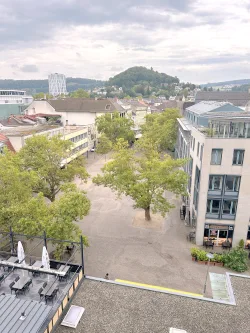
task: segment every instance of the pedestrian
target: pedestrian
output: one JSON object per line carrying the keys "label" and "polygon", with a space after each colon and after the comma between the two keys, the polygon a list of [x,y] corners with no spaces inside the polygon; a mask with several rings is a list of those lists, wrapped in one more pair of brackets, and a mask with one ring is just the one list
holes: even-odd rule
{"label": "pedestrian", "polygon": [[107,273],[106,272],[105,279],[109,280],[109,274]]}

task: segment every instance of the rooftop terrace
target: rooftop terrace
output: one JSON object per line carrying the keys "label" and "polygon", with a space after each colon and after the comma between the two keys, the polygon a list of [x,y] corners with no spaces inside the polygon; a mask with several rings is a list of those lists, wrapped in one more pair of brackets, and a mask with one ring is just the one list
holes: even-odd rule
{"label": "rooftop terrace", "polygon": [[[11,232],[1,234],[0,243],[0,332],[7,333],[45,333],[47,327],[54,326],[67,304],[69,300],[75,292],[83,274],[83,264],[74,262],[77,253],[82,251],[82,243],[58,240],[54,240],[44,237],[33,237],[32,240],[24,235],[15,234]],[[66,248],[68,256],[66,260],[55,260],[50,252],[49,267],[45,267],[42,257],[43,247],[46,245],[48,249],[53,249],[52,241],[68,244]],[[20,254],[16,253],[16,242],[21,240],[25,250],[25,258],[20,263]]]}

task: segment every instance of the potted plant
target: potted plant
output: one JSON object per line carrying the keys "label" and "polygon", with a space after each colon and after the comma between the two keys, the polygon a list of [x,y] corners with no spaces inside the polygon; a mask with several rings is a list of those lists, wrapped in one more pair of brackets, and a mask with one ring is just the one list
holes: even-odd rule
{"label": "potted plant", "polygon": [[200,250],[198,254],[197,255],[197,260],[199,264],[201,264],[206,265],[208,261],[207,252],[203,250]]}
{"label": "potted plant", "polygon": [[197,261],[197,256],[200,250],[197,248],[193,247],[192,249],[191,247],[191,253],[192,261]]}
{"label": "potted plant", "polygon": [[220,266],[220,267],[224,266],[223,259],[224,255],[222,254],[214,254],[214,259],[213,257],[215,267],[216,266]]}

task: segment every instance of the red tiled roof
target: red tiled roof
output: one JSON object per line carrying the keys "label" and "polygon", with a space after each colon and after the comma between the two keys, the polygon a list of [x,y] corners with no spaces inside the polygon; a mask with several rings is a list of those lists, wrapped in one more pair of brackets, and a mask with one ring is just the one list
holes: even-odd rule
{"label": "red tiled roof", "polygon": [[10,141],[8,137],[1,133],[0,134],[0,142],[4,143],[4,144],[10,151],[15,152],[15,150]]}

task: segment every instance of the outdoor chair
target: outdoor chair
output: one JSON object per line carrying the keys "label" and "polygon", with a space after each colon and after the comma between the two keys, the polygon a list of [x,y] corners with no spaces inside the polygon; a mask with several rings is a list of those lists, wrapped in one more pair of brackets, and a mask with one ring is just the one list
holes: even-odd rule
{"label": "outdoor chair", "polygon": [[32,280],[28,281],[29,282],[25,285],[24,289],[24,293],[26,290],[29,290],[29,286],[32,284]]}
{"label": "outdoor chair", "polygon": [[1,284],[5,277],[4,273],[3,275],[0,276],[0,287],[1,285]]}
{"label": "outdoor chair", "polygon": [[9,286],[11,290],[11,295],[12,293],[12,288],[15,283],[15,282],[14,280],[12,283],[11,282]]}
{"label": "outdoor chair", "polygon": [[38,291],[38,293],[40,297],[41,300],[42,296],[43,295],[41,295],[43,290],[42,286]]}

